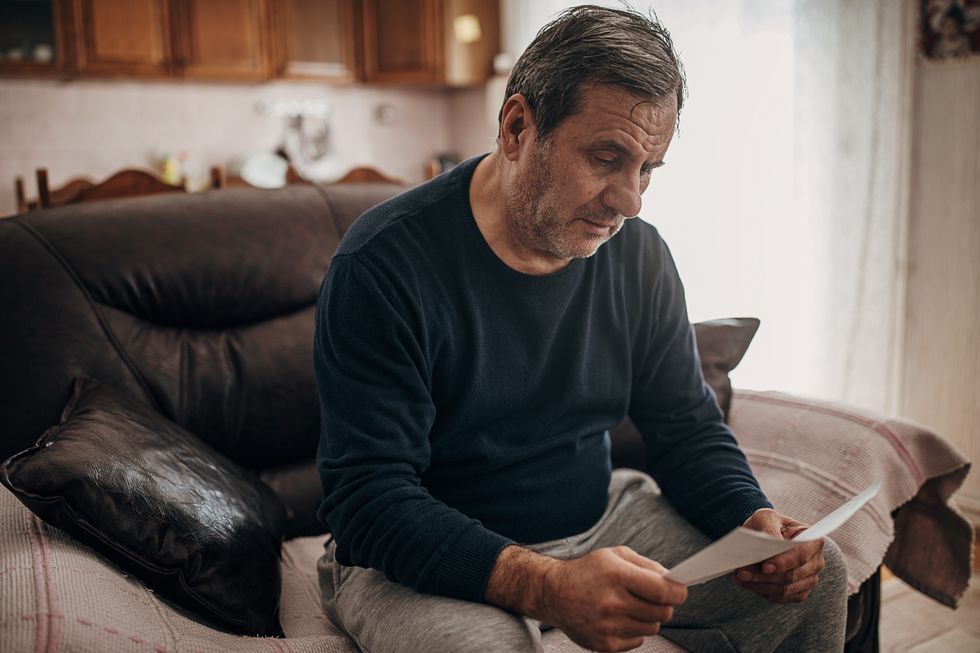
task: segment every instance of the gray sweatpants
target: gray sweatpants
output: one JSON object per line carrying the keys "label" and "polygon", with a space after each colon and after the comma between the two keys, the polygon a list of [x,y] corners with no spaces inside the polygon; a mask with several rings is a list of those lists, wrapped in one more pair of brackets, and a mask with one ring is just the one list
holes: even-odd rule
{"label": "gray sweatpants", "polygon": [[[511,652],[542,651],[540,623],[492,606],[420,593],[389,580],[375,570],[338,565],[331,542],[318,565],[324,610],[366,653]],[[846,615],[846,566],[838,547],[828,539],[824,551],[826,566],[808,600],[800,604],[774,604],[733,583],[729,575],[689,589],[688,599],[661,628],[661,635],[694,652],[737,651],[838,652],[842,650]],[[617,470],[613,473],[607,510],[590,530],[571,537],[529,546],[534,551],[560,559],[576,558],[601,547],[625,545],[669,568],[708,544],[709,540],[685,520],[667,503],[650,477],[632,470]]]}

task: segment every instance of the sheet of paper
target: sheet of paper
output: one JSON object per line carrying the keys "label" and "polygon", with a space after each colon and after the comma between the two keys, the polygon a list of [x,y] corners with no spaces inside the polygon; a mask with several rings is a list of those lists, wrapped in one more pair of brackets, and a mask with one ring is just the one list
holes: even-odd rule
{"label": "sheet of paper", "polygon": [[793,540],[786,540],[745,528],[739,527],[668,571],[667,577],[688,586],[706,582],[742,567],[760,562],[768,558],[793,548],[802,542],[811,541],[824,537],[840,527],[875,495],[881,487],[881,481],[878,481],[811,526]]}

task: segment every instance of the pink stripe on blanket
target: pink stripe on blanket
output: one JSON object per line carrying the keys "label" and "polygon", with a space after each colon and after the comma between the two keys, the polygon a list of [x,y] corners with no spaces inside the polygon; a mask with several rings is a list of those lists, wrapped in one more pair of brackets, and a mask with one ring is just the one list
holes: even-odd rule
{"label": "pink stripe on blanket", "polygon": [[905,463],[918,485],[923,484],[927,478],[915,460],[895,433],[880,422],[866,418],[858,414],[835,408],[819,405],[809,402],[796,401],[779,397],[754,393],[749,391],[740,391],[739,395],[745,398],[774,404],[794,407],[835,416],[861,425],[871,429],[883,436],[893,447]]}
{"label": "pink stripe on blanket", "polygon": [[[43,555],[38,537],[33,536],[37,528],[31,528],[29,539],[33,562],[32,568],[35,588],[35,613],[37,617],[35,623],[35,653],[44,653],[47,649],[49,621],[47,617],[47,607],[46,588]],[[35,518],[32,514],[29,518],[31,527],[33,527]]]}
{"label": "pink stripe on blanket", "polygon": [[58,596],[49,570],[50,551],[41,520],[36,515],[30,515],[31,523],[35,537],[30,538],[33,560],[37,618],[36,622],[35,653],[53,653],[57,650],[60,640],[60,628],[62,615],[60,614]]}
{"label": "pink stripe on blanket", "polygon": [[285,644],[285,643],[278,639],[270,638],[268,641],[272,648],[275,653],[290,653],[290,649]]}
{"label": "pink stripe on blanket", "polygon": [[156,653],[166,653],[165,647],[161,645],[155,645],[142,638],[137,635],[128,635],[121,632],[118,628],[102,625],[90,620],[79,617],[76,617],[74,621],[79,624],[95,631],[119,638],[125,637],[129,641],[141,645],[145,644],[152,647],[152,650]]}
{"label": "pink stripe on blanket", "polygon": [[35,516],[44,560],[45,580],[48,592],[47,593],[51,623],[49,644],[48,649],[50,653],[54,653],[58,650],[60,642],[61,627],[63,616],[60,610],[60,598],[51,573],[51,561],[50,546],[44,530],[46,526]]}

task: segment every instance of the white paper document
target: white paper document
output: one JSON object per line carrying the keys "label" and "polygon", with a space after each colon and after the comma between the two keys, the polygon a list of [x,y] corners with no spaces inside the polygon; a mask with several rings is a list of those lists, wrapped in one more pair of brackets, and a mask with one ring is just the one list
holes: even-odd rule
{"label": "white paper document", "polygon": [[742,527],[736,529],[669,570],[667,578],[688,586],[703,583],[745,566],[757,563],[795,547],[801,543],[820,539],[840,527],[875,495],[881,487],[881,480],[864,490],[793,539],[787,540]]}

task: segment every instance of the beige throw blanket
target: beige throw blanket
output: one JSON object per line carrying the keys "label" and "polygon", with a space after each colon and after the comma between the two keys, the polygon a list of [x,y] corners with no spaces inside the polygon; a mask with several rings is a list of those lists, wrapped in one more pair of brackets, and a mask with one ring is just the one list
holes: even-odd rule
{"label": "beige throw blanket", "polygon": [[884,419],[871,413],[832,403],[812,401],[774,392],[736,391],[728,419],[763,489],[778,510],[806,522],[815,521],[879,478],[884,484],[876,497],[831,537],[841,548],[848,562],[849,588],[853,594],[883,561],[901,579],[924,594],[948,606],[955,607],[966,590],[970,579],[973,528],[950,502],[950,497],[961,485],[971,465],[949,442],[920,425],[905,419]]}

